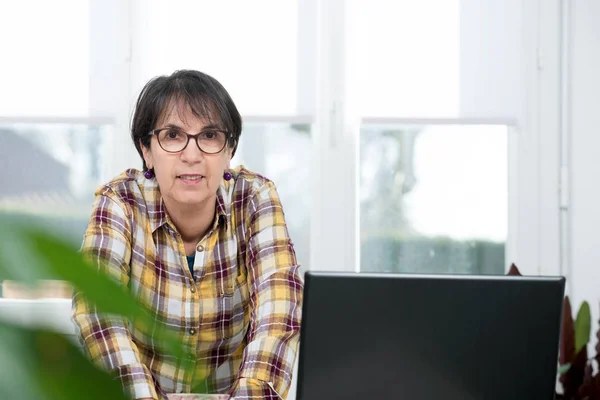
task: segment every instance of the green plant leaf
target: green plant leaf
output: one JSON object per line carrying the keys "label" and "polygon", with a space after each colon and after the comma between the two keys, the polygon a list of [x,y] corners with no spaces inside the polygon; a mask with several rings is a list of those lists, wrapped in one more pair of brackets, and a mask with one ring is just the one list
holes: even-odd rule
{"label": "green plant leaf", "polygon": [[148,307],[138,301],[121,287],[107,276],[97,272],[96,268],[87,263],[81,254],[62,241],[37,231],[25,228],[26,234],[33,244],[34,250],[43,255],[54,272],[62,279],[70,282],[85,294],[86,298],[94,304],[102,312],[116,314],[130,318],[136,326],[145,331],[152,329],[152,335],[159,342],[187,368],[191,367],[189,352],[182,346],[180,338],[172,332],[168,331],[166,325],[157,321],[152,317],[153,313]]}
{"label": "green plant leaf", "polygon": [[590,339],[591,329],[591,316],[589,304],[585,300],[581,305],[576,318],[575,323],[575,352],[578,353],[583,347],[587,345]]}
{"label": "green plant leaf", "polygon": [[0,280],[12,280],[19,281],[26,284],[34,285],[36,280],[49,279],[58,279],[55,275],[51,274],[46,261],[37,254],[31,251],[31,244],[27,237],[23,234],[21,227],[32,222],[23,221],[22,224],[17,223],[18,219],[12,218],[7,218],[5,214],[0,214]]}
{"label": "green plant leaf", "polygon": [[569,370],[571,366],[571,365],[569,362],[568,364],[560,365],[558,368],[558,373],[559,375],[563,375],[567,373]]}
{"label": "green plant leaf", "polygon": [[36,377],[34,370],[37,370],[32,355],[32,351],[24,339],[21,331],[7,324],[0,321],[0,361],[0,399],[41,399],[43,394],[39,386],[35,381]]}
{"label": "green plant leaf", "polygon": [[6,323],[0,323],[0,350],[3,354],[0,382],[0,397],[4,399],[25,399],[74,400],[78,399],[101,400],[111,399],[120,400],[127,400],[120,382],[95,366],[63,335],[41,329],[32,329],[14,326]]}
{"label": "green plant leaf", "polygon": [[[167,326],[154,318],[154,313],[106,275],[98,272],[97,268],[85,261],[83,256],[73,244],[55,236],[46,229],[28,222],[20,224],[14,221],[6,224],[0,223],[0,239],[10,235],[13,239],[8,246],[0,247],[0,279],[7,276],[32,285],[36,279],[56,279],[68,281],[78,290],[82,292],[87,300],[97,307],[98,311],[122,316],[129,319],[140,329],[146,332],[150,330],[157,343],[176,358],[184,369],[190,370],[192,364],[189,350],[183,346],[180,338],[174,331],[169,331]],[[32,274],[15,276],[12,270],[31,268]],[[28,255],[27,263],[23,263],[22,254]],[[18,252],[12,251],[16,247]]]}

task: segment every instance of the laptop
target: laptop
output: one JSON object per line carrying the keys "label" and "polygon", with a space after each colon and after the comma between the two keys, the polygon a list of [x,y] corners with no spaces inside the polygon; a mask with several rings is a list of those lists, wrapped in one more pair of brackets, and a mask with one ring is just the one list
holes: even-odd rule
{"label": "laptop", "polygon": [[557,372],[560,326],[565,285],[565,277],[543,277],[350,273],[309,271],[305,275],[304,303],[299,352],[297,400],[345,399],[476,400],[554,400]]}

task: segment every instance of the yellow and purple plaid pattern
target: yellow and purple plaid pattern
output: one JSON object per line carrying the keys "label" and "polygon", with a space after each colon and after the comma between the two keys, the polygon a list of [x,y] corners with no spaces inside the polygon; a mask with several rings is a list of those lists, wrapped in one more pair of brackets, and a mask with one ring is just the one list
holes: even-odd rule
{"label": "yellow and purple plaid pattern", "polygon": [[291,383],[299,336],[303,287],[295,254],[285,223],[283,210],[275,186],[271,181],[240,166],[232,171],[233,179],[223,182],[217,194],[217,213],[213,226],[197,246],[192,276],[187,265],[183,241],[167,215],[155,179],[145,179],[142,172],[132,169],[97,190],[91,219],[83,240],[82,250],[102,271],[129,288],[131,292],[154,310],[156,319],[167,324],[195,354],[193,374],[185,373],[148,333],[133,328],[127,321],[108,315],[96,313],[79,292],[73,298],[73,320],[80,333],[82,342],[92,360],[105,369],[116,372],[133,398],[151,397],[166,400],[166,393],[190,393],[195,383],[206,378],[217,393],[229,393],[235,399],[274,399],[286,397]]}

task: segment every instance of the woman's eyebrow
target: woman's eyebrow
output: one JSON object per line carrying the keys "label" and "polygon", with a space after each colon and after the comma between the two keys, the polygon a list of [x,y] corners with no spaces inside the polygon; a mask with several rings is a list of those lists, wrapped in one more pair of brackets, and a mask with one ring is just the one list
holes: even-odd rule
{"label": "woman's eyebrow", "polygon": [[[205,126],[201,129],[201,131],[210,130],[223,130],[223,129],[220,125],[214,124],[210,124]],[[169,123],[164,126],[167,128],[174,128],[184,131],[186,130],[182,127],[174,123]]]}
{"label": "woman's eyebrow", "polygon": [[203,127],[202,130],[213,129],[220,130],[224,129],[222,127],[216,124],[210,124]]}
{"label": "woman's eyebrow", "polygon": [[171,128],[175,128],[178,129],[183,130],[183,128],[179,126],[178,125],[173,123],[170,123],[165,125],[165,127]]}

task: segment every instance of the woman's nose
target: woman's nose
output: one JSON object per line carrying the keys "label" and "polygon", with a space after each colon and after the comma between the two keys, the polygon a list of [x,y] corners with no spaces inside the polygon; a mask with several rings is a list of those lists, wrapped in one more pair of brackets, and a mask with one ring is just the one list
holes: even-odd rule
{"label": "woman's nose", "polygon": [[200,162],[203,158],[203,154],[201,150],[200,150],[198,146],[195,138],[190,138],[187,145],[181,153],[181,159],[186,162]]}

